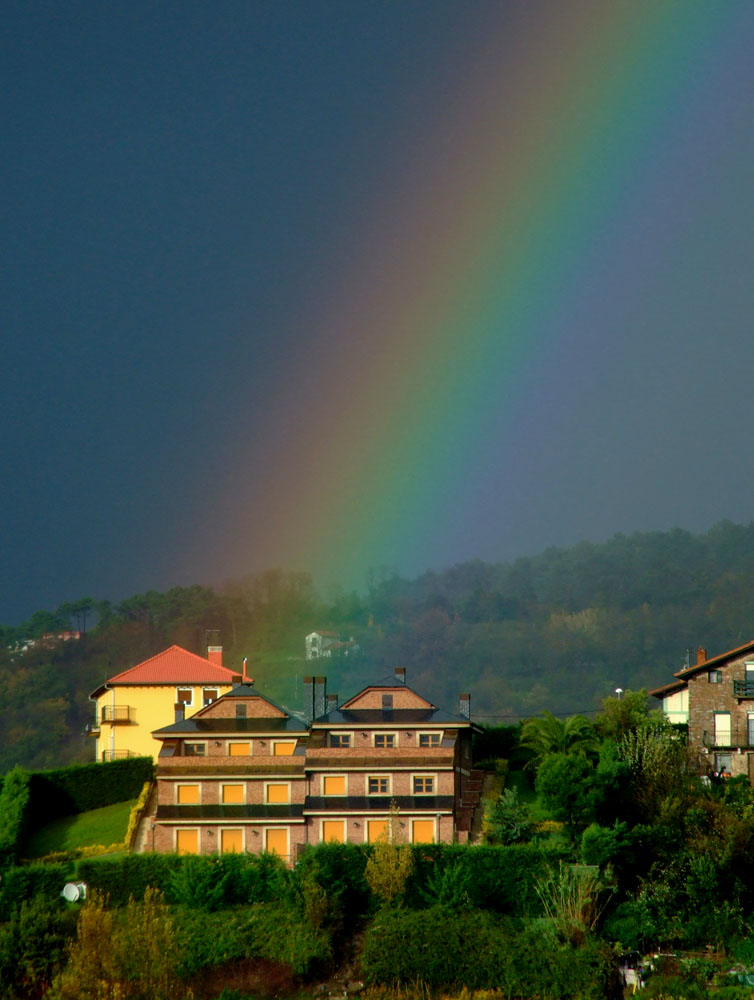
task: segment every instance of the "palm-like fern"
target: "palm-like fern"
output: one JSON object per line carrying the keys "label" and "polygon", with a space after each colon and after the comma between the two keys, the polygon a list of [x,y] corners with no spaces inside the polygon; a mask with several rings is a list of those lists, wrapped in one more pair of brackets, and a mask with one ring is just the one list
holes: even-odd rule
{"label": "palm-like fern", "polygon": [[536,768],[544,757],[552,753],[582,753],[586,755],[597,752],[599,745],[599,739],[592,723],[583,716],[575,715],[561,720],[548,711],[544,711],[541,716],[526,720],[522,728],[521,745],[532,752],[532,758],[528,765]]}

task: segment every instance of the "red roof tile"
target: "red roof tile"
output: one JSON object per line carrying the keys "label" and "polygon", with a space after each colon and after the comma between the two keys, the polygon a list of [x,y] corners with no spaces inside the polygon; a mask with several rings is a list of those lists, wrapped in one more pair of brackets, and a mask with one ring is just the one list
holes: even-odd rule
{"label": "red roof tile", "polygon": [[137,665],[110,678],[106,683],[119,685],[138,684],[214,683],[231,684],[235,672],[212,663],[205,658],[192,653],[177,645],[173,645],[166,650]]}

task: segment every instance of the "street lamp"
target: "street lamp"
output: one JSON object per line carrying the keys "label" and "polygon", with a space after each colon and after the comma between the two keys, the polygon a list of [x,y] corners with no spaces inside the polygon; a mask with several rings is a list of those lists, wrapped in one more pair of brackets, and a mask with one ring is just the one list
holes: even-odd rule
{"label": "street lamp", "polygon": [[615,693],[619,701],[621,698],[623,693],[623,689],[619,687],[615,689]]}

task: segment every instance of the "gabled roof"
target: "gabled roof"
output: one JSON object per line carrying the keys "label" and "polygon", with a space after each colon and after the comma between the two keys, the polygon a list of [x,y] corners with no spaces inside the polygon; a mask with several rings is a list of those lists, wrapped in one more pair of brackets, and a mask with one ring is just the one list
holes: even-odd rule
{"label": "gabled roof", "polygon": [[754,652],[754,639],[742,645],[722,653],[674,673],[674,676],[677,680],[649,692],[650,696],[659,698],[683,689],[688,679],[697,674],[721,667],[726,661],[734,659],[749,652]]}
{"label": "gabled roof", "polygon": [[210,684],[220,684],[229,685],[233,683],[234,671],[218,665],[177,645],[173,645],[162,652],[110,678],[89,696],[93,698],[102,693],[108,686],[135,685]]}
{"label": "gabled roof", "polygon": [[315,719],[312,723],[313,727],[333,725],[364,726],[382,725],[399,727],[414,725],[436,725],[471,726],[470,719],[431,707],[427,709],[416,708],[398,709],[382,709],[378,708],[356,709],[339,708]]}
{"label": "gabled roof", "polygon": [[423,703],[429,709],[434,710],[436,707],[420,694],[403,682],[397,680],[393,677],[367,685],[356,694],[342,703],[341,708],[348,708],[355,702],[370,691],[377,690],[385,692],[403,692],[408,691]]}

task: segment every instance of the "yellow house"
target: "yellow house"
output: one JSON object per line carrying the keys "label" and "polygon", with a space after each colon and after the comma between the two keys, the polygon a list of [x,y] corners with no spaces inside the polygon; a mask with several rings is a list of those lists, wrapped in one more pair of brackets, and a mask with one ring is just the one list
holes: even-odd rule
{"label": "yellow house", "polygon": [[96,705],[94,723],[86,727],[95,740],[95,760],[106,761],[124,757],[146,755],[157,757],[162,743],[152,738],[153,731],[170,723],[175,718],[175,705],[182,704],[186,718],[211,704],[241,681],[241,675],[222,666],[222,646],[209,646],[207,658],[195,655],[176,644],[155,656],[107,680],[88,696]]}

